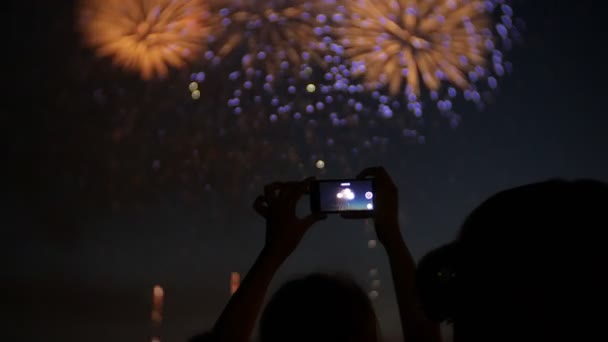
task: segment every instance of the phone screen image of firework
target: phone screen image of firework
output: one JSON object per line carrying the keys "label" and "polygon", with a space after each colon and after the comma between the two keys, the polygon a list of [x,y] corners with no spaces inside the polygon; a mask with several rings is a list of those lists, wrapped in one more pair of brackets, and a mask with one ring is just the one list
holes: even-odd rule
{"label": "phone screen image of firework", "polygon": [[373,184],[371,180],[354,180],[352,181],[322,181],[319,183],[320,209],[323,212],[362,211],[372,211],[374,207],[374,199]]}

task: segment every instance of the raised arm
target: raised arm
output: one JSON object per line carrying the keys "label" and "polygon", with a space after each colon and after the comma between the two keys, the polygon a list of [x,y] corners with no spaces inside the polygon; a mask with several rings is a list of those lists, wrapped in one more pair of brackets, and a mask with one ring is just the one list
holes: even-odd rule
{"label": "raised arm", "polygon": [[392,277],[398,304],[404,342],[437,342],[441,340],[439,325],[428,319],[420,307],[415,282],[416,265],[401,234],[398,218],[398,189],[386,171],[380,167],[366,169],[360,173],[359,178],[374,177],[376,186],[375,203],[373,217],[378,238],[386,250],[390,264]]}
{"label": "raised arm", "polygon": [[269,285],[279,267],[294,250],[309,227],[324,217],[319,215],[311,215],[302,219],[297,218],[295,214],[297,202],[305,192],[311,179],[302,182],[276,183],[268,185],[264,188],[264,195],[260,195],[254,202],[254,209],[266,219],[266,237],[265,244],[260,254],[243,280],[239,288],[231,298],[213,328],[213,340],[219,342],[249,342]]}

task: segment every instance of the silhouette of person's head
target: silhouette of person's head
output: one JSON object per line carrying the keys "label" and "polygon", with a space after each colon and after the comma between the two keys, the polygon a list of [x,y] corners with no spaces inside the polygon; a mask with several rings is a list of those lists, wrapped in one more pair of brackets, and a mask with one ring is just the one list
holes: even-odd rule
{"label": "silhouette of person's head", "polygon": [[203,333],[192,337],[187,341],[189,342],[213,342],[214,340],[213,335],[210,333]]}
{"label": "silhouette of person's head", "polygon": [[516,188],[499,193],[481,204],[466,220],[456,241],[430,253],[419,262],[418,281],[424,307],[433,319],[454,321],[454,341],[535,341],[580,340],[582,336],[603,325],[591,323],[597,317],[592,314],[602,293],[608,288],[602,271],[607,260],[602,236],[608,227],[608,184],[591,181],[550,181]]}
{"label": "silhouette of person's head", "polygon": [[290,281],[284,284],[273,296],[264,310],[260,323],[260,342],[307,341],[330,341],[334,342],[349,341],[377,341],[378,335],[376,317],[371,303],[365,292],[351,280],[345,277],[321,274],[313,274],[303,278]]}

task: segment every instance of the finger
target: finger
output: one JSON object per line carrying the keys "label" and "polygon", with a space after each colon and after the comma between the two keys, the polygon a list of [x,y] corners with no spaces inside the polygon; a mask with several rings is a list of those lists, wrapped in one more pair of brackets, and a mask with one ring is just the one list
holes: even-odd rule
{"label": "finger", "polygon": [[358,174],[356,178],[379,177],[378,176],[382,174],[386,174],[386,171],[381,167],[371,167],[363,170]]}
{"label": "finger", "polygon": [[303,189],[303,194],[309,194],[311,190],[312,186],[312,183],[316,181],[316,178],[314,177],[308,177],[301,181],[300,183]]}
{"label": "finger", "polygon": [[299,193],[300,191],[300,196],[304,194],[309,194],[311,190],[312,186],[312,185],[316,180],[316,178],[314,177],[309,177],[299,182],[299,188],[300,186]]}
{"label": "finger", "polygon": [[309,177],[298,183],[295,189],[294,188],[294,193],[292,194],[294,202],[296,202],[296,203],[300,200],[303,195],[311,193],[310,192],[310,190],[312,186],[312,183],[317,179],[314,177]]}
{"label": "finger", "polygon": [[301,197],[309,191],[310,185],[311,180],[314,180],[314,177],[311,177],[299,182],[292,182],[284,183],[279,196],[283,200],[292,202],[297,203]]}
{"label": "finger", "polygon": [[264,187],[264,197],[265,195],[267,201],[273,200],[278,197],[278,193],[282,186],[284,186],[284,183],[280,182],[275,182],[270,184],[269,184]]}
{"label": "finger", "polygon": [[352,220],[361,219],[367,219],[373,217],[373,213],[371,211],[369,212],[345,212],[340,214],[341,217],[347,219],[354,219]]}
{"label": "finger", "polygon": [[268,204],[266,200],[265,196],[261,195],[254,200],[253,207],[256,212],[260,215],[264,217],[266,217],[268,213]]}
{"label": "finger", "polygon": [[327,218],[327,214],[317,213],[312,213],[302,219],[302,223],[303,222],[305,227],[309,227],[313,225],[315,223],[319,221],[324,220]]}
{"label": "finger", "polygon": [[293,197],[295,192],[297,192],[297,188],[299,187],[299,183],[297,182],[285,182],[287,183],[282,183],[277,194],[280,200],[287,200]]}

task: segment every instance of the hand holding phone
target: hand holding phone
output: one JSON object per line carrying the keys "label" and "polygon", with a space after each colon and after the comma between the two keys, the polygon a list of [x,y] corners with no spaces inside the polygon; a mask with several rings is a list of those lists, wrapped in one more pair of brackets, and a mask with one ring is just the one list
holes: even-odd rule
{"label": "hand holding phone", "polygon": [[[357,177],[359,179],[374,179],[375,195],[375,202],[376,208],[373,214],[374,224],[378,238],[385,246],[393,242],[398,242],[402,240],[398,219],[399,214],[398,188],[386,170],[381,167],[372,167],[361,171]],[[348,218],[347,214],[343,216]]]}
{"label": "hand holding phone", "polygon": [[296,207],[299,200],[306,192],[313,180],[311,177],[300,182],[276,182],[265,186],[263,194],[257,197],[253,204],[255,211],[266,219],[266,236],[265,249],[275,256],[286,257],[296,248],[304,234],[314,223],[325,218],[324,214],[318,213],[312,213],[306,217],[300,218],[296,216]]}
{"label": "hand holding phone", "polygon": [[398,189],[386,170],[381,167],[371,167],[360,172],[356,179],[334,180],[322,180],[311,183],[310,193],[311,209],[313,213],[339,213],[344,219],[358,219],[373,218],[379,240],[383,243],[401,240],[401,235],[399,230],[398,213]]}

